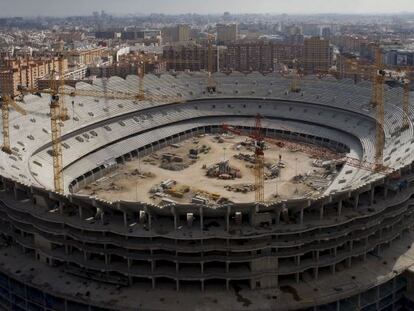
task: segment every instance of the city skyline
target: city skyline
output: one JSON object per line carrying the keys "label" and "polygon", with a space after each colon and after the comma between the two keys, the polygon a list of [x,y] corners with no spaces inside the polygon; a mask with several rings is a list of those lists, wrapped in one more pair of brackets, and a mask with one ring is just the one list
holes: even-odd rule
{"label": "city skyline", "polygon": [[88,15],[95,11],[104,10],[111,14],[148,14],[152,13],[175,14],[191,13],[208,14],[219,14],[226,11],[236,14],[256,13],[287,14],[307,14],[330,13],[355,14],[391,14],[409,12],[412,2],[411,0],[396,0],[392,2],[381,0],[380,1],[370,0],[361,1],[359,0],[341,1],[337,0],[328,1],[324,0],[316,0],[311,3],[303,0],[292,0],[288,2],[284,1],[259,0],[254,2],[230,0],[225,2],[214,0],[208,1],[194,0],[190,2],[183,0],[174,0],[170,1],[160,0],[147,1],[121,0],[114,3],[109,3],[96,0],[91,0],[87,2],[76,0],[68,2],[45,0],[36,0],[28,2],[27,0],[16,0],[12,2],[1,0],[0,3],[3,3],[3,8],[0,13],[0,17],[5,17],[22,16],[26,17],[41,16],[56,16],[60,17],[74,15]]}

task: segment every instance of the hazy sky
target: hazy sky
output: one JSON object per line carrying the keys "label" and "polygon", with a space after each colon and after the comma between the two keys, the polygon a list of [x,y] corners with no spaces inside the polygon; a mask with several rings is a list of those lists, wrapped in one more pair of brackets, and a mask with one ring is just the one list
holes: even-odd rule
{"label": "hazy sky", "polygon": [[77,15],[88,15],[93,11],[105,10],[110,13],[120,14],[127,13],[139,13],[143,14],[154,13],[220,13],[227,11],[234,13],[352,13],[381,13],[414,12],[414,0],[0,0],[0,16],[21,16],[54,15],[58,16]]}

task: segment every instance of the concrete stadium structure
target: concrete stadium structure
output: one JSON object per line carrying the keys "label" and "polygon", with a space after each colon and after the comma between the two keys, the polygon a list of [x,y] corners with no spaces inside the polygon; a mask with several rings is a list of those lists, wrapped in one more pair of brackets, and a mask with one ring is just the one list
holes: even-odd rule
{"label": "concrete stadium structure", "polygon": [[[173,204],[162,207],[140,202],[106,202],[97,198],[74,194],[79,187],[98,179],[121,163],[137,157],[142,157],[172,143],[202,133],[216,133],[223,122],[249,129],[257,112],[265,117],[263,124],[266,134],[331,147],[361,160],[373,162],[375,153],[375,112],[370,107],[371,91],[369,83],[354,84],[351,80],[320,79],[309,77],[302,81],[300,93],[289,93],[290,81],[276,74],[269,75],[232,73],[214,75],[218,88],[217,94],[205,93],[207,76],[203,73],[181,73],[176,75],[146,76],[144,81],[147,94],[181,96],[182,102],[152,101],[107,100],[90,97],[67,97],[65,101],[72,117],[62,128],[65,195],[53,192],[53,176],[50,135],[49,96],[26,96],[21,104],[29,113],[26,117],[11,111],[11,138],[14,155],[0,154],[0,228],[3,242],[0,251],[0,309],[9,310],[389,310],[414,310],[411,301],[411,276],[414,262],[413,233],[414,192],[413,111],[410,111],[410,128],[399,132],[402,121],[402,90],[386,88],[384,164],[400,174],[397,180],[386,175],[346,165],[320,197],[287,200],[264,204],[228,204],[214,207],[192,204]],[[97,80],[93,85],[78,83],[77,89],[110,90],[136,92],[138,79],[135,75],[124,80],[115,76],[107,81]],[[187,220],[190,215],[193,220],[189,226]]]}

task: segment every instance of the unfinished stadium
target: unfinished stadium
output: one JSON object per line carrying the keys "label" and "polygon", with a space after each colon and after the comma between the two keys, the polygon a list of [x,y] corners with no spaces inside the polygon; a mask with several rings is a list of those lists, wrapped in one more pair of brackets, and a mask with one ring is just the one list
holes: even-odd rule
{"label": "unfinished stadium", "polygon": [[[290,80],[275,74],[214,74],[217,92],[206,92],[206,73],[145,75],[145,94],[157,95],[158,100],[139,100],[100,98],[89,96],[65,96],[70,118],[61,128],[64,194],[54,191],[54,186],[49,95],[28,95],[19,103],[28,113],[24,116],[10,109],[10,135],[12,154],[1,153],[0,180],[0,215],[2,239],[0,274],[0,308],[6,310],[272,310],[400,310],[409,303],[411,271],[414,263],[413,204],[414,185],[413,126],[409,112],[409,128],[401,130],[403,117],[401,89],[385,87],[383,170],[374,170],[367,163],[374,163],[376,154],[376,126],[375,111],[371,106],[371,83],[329,78],[306,77],[301,83],[301,92],[289,92]],[[295,142],[297,150],[268,145],[264,156],[270,160],[266,173],[263,202],[255,201],[252,169],[249,160],[249,135],[257,129],[257,114],[261,117],[261,131],[264,137],[281,142]],[[78,82],[76,90],[133,92],[137,89],[138,77],[129,75],[125,80],[116,77],[95,81],[93,85]],[[353,160],[317,167],[315,154],[307,154],[306,149],[327,150]],[[275,179],[270,176],[279,162]],[[125,178],[131,179],[129,184],[119,184]],[[176,166],[161,167],[167,162]]]}

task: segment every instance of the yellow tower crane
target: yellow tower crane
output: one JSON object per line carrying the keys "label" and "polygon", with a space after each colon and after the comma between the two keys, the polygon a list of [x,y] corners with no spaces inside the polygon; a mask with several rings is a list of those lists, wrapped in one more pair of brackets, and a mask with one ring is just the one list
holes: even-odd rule
{"label": "yellow tower crane", "polygon": [[4,80],[2,86],[2,100],[1,104],[2,118],[2,128],[3,140],[2,151],[6,153],[11,154],[12,153],[10,141],[9,117],[9,111],[10,107],[14,108],[18,112],[23,115],[26,115],[26,111],[23,108],[16,104],[12,95],[13,91],[10,85],[6,82],[9,79]]}
{"label": "yellow tower crane", "polygon": [[145,98],[144,80],[146,68],[146,64],[151,62],[153,59],[142,53],[139,54],[138,65],[138,72],[137,72],[139,80],[138,91],[138,97],[137,99],[141,101],[146,99]]}
{"label": "yellow tower crane", "polygon": [[384,125],[384,89],[385,73],[382,62],[382,53],[380,47],[377,47],[375,53],[375,73],[373,81],[372,96],[372,103],[375,108],[376,114],[376,129],[375,134],[376,138],[375,143],[375,163],[378,170],[382,169],[383,165],[383,153],[385,144]]}
{"label": "yellow tower crane", "polygon": [[10,143],[9,122],[9,111],[10,105],[15,110],[20,113],[20,114],[25,115],[27,114],[25,110],[21,107],[17,105],[13,98],[9,95],[3,95],[2,102],[2,119],[3,125],[2,123],[3,135],[3,142],[2,151],[6,153],[11,154],[12,152]]}
{"label": "yellow tower crane", "polygon": [[[59,89],[63,89],[65,85],[64,72],[64,63],[65,59],[63,54],[63,50],[60,50],[58,57],[58,65],[59,85]],[[60,120],[65,121],[69,120],[70,118],[67,107],[65,106],[64,97],[60,95],[59,100],[59,114]]]}
{"label": "yellow tower crane", "polygon": [[51,76],[50,83],[51,96],[50,109],[51,130],[52,142],[52,147],[54,186],[55,191],[59,193],[64,193],[63,167],[62,156],[61,133],[60,123],[61,117],[63,97],[59,93],[59,88],[62,78],[61,80],[59,76],[59,85],[54,77],[55,72],[52,72],[53,76]]}
{"label": "yellow tower crane", "polygon": [[39,90],[35,89],[27,90],[21,90],[25,93],[43,93],[51,95],[50,110],[52,145],[53,168],[54,184],[54,190],[59,193],[64,193],[63,162],[61,130],[61,100],[63,96],[82,96],[95,97],[109,99],[134,100],[155,100],[163,101],[168,100],[174,102],[178,102],[182,101],[182,98],[178,96],[171,96],[149,95],[143,93],[143,87],[139,87],[139,93],[130,93],[115,91],[111,91],[107,90],[103,92],[99,91],[81,90],[77,90],[71,91],[60,88],[61,82],[53,78],[56,77],[56,72],[54,72],[50,81],[50,90]]}

